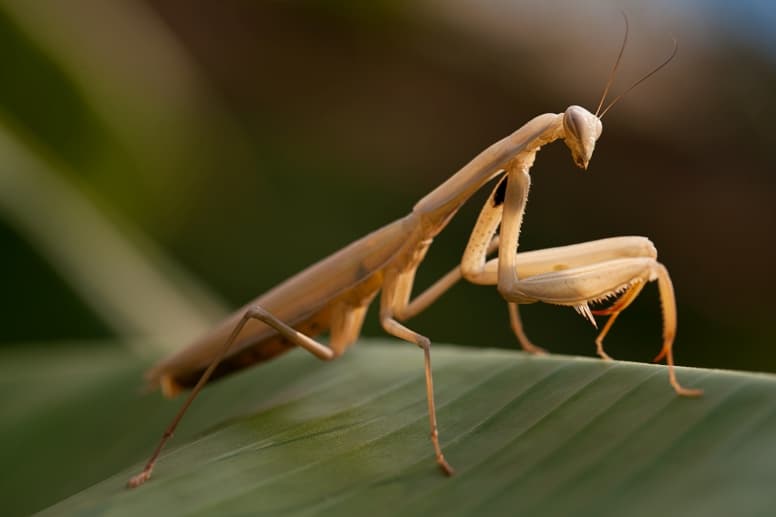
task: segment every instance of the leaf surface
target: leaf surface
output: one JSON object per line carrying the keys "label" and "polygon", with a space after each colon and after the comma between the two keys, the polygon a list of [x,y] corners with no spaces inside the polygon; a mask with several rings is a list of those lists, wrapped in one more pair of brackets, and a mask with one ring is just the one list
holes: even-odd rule
{"label": "leaf surface", "polygon": [[180,401],[165,401],[157,394],[140,394],[140,374],[146,365],[121,350],[66,350],[44,355],[29,351],[5,353],[0,371],[5,394],[15,394],[1,403],[2,428],[2,465],[13,465],[14,475],[2,482],[2,498],[14,515],[40,509],[65,497],[42,515],[495,515],[768,515],[773,508],[776,455],[776,380],[773,376],[680,368],[682,383],[707,390],[701,399],[681,399],[670,390],[665,367],[561,356],[531,357],[518,352],[435,346],[432,355],[441,438],[446,456],[458,473],[447,479],[435,466],[428,427],[421,352],[399,342],[367,341],[333,363],[322,363],[298,350],[268,365],[248,370],[209,387],[194,405],[148,483],[136,490],[124,489],[125,481],[139,470]]}

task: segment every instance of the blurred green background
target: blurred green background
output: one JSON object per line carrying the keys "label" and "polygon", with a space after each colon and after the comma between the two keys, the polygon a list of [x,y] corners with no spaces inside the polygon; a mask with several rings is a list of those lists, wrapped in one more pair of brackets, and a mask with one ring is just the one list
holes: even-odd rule
{"label": "blurred green background", "polygon": [[[409,211],[417,201],[485,147],[541,112],[558,112],[575,103],[594,110],[622,38],[621,8],[630,15],[631,37],[613,92],[618,93],[670,54],[672,35],[681,42],[677,59],[610,110],[588,173],[576,170],[564,145],[554,144],[539,154],[520,247],[534,249],[617,235],[650,236],[673,277],[679,303],[678,361],[690,365],[776,372],[773,227],[776,222],[773,123],[776,118],[776,9],[769,2],[677,1],[382,1],[378,2],[270,1],[189,2],[185,1],[0,1],[0,246],[2,250],[2,347],[59,346],[68,341],[114,347],[154,337],[158,352],[182,346],[223,314],[333,251]],[[437,342],[514,348],[505,305],[494,289],[461,284],[411,324]],[[535,305],[523,309],[527,331],[536,343],[556,353],[593,354],[594,330],[571,309]],[[649,287],[608,337],[608,351],[616,358],[648,360],[659,350],[660,318],[655,286]],[[419,273],[419,286],[428,284],[459,261],[483,196],[472,201],[436,241]],[[363,334],[382,335],[373,308]]]}

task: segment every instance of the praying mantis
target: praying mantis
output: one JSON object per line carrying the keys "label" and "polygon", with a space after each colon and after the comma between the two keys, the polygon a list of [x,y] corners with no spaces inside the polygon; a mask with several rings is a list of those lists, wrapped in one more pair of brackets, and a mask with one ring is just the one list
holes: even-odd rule
{"label": "praying mantis", "polygon": [[[447,475],[454,474],[441,449],[434,400],[430,338],[405,325],[405,321],[420,313],[461,279],[477,284],[495,286],[508,305],[511,326],[523,348],[532,353],[544,352],[525,337],[517,305],[539,302],[572,307],[595,326],[594,314],[609,317],[596,339],[597,353],[607,360],[602,341],[620,313],[626,309],[646,284],[656,280],[662,308],[663,346],[656,360],[667,361],[669,381],[679,396],[699,396],[702,390],[685,388],[677,381],[672,350],[677,322],[675,298],[669,272],[657,259],[657,250],[648,238],[636,236],[617,237],[535,251],[518,252],[519,236],[531,180],[529,173],[540,148],[556,140],[564,140],[576,165],[586,170],[602,130],[601,117],[626,93],[667,64],[677,54],[676,40],[671,56],[602,109],[627,42],[627,17],[626,35],[595,114],[574,104],[561,113],[539,115],[502,140],[497,141],[414,205],[410,214],[373,232],[301,272],[242,307],[200,340],[156,364],[147,374],[149,383],[170,397],[187,388],[193,389],[165,432],[143,471],[129,480],[128,486],[134,488],[148,480],[163,448],[200,390],[211,380],[273,358],[297,346],[324,360],[334,360],[357,341],[369,305],[380,292],[379,323],[388,334],[419,347],[423,353],[427,402],[432,445],[439,468]],[[478,189],[499,178],[479,215],[459,265],[420,294],[412,298],[415,275],[433,241],[461,207]],[[589,305],[613,300],[608,308],[592,311]],[[328,347],[314,338],[328,331]]]}

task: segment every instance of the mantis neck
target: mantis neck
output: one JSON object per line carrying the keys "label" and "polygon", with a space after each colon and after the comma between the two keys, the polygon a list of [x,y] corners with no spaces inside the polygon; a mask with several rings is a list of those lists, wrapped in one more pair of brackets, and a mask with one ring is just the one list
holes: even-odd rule
{"label": "mantis neck", "polygon": [[536,117],[508,136],[487,148],[441,185],[420,200],[413,208],[413,214],[421,217],[433,236],[439,232],[466,201],[483,186],[502,172],[507,163],[513,160],[524,160],[530,158],[542,146],[563,136],[562,119],[564,114],[543,114]]}

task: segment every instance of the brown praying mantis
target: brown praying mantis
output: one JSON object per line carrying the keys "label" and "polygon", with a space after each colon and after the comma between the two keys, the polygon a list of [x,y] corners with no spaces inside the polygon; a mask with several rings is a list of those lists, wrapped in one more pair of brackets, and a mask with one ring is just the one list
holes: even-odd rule
{"label": "brown praying mantis", "polygon": [[[626,35],[595,114],[579,106],[571,106],[562,113],[539,115],[508,136],[488,147],[446,181],[415,204],[410,214],[375,231],[294,276],[242,307],[206,336],[155,365],[148,373],[149,383],[171,397],[186,388],[193,388],[141,473],[129,480],[128,487],[136,487],[148,480],[161,451],[198,393],[208,381],[275,357],[297,346],[324,360],[334,360],[358,339],[367,308],[380,291],[379,321],[387,333],[422,348],[431,438],[438,465],[447,476],[454,472],[441,451],[436,417],[431,362],[431,340],[402,323],[425,309],[462,278],[476,284],[495,285],[508,304],[511,325],[524,350],[533,353],[544,352],[529,341],[522,328],[517,305],[538,302],[573,307],[595,326],[594,314],[609,316],[596,339],[597,353],[608,360],[602,342],[619,314],[628,307],[648,282],[657,281],[662,309],[663,346],[656,360],[666,359],[670,383],[680,396],[700,396],[701,390],[683,388],[676,378],[672,349],[677,322],[674,292],[667,268],[657,261],[657,250],[647,238],[636,236],[617,237],[518,254],[519,235],[530,184],[529,171],[541,147],[561,138],[566,144],[576,165],[586,170],[602,130],[601,117],[628,91],[665,66],[677,53],[676,41],[671,56],[602,109],[624,50],[628,32],[626,18]],[[500,177],[482,209],[459,265],[415,298],[411,298],[415,274],[435,236],[441,232],[463,204],[484,185]],[[614,300],[608,308],[593,311],[589,305]],[[328,330],[328,347],[313,338]]]}

